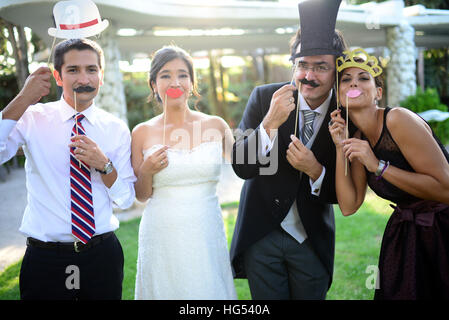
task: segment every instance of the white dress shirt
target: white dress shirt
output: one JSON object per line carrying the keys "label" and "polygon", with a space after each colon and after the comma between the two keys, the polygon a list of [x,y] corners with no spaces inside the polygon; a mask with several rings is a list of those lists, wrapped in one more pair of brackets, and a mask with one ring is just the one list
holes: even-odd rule
{"label": "white dress shirt", "polygon": [[[307,237],[307,233],[299,216],[297,204],[295,199],[287,215],[281,223],[282,228],[300,243],[302,243]],[[331,90],[328,97],[319,107],[314,110],[315,114],[313,125],[314,133],[305,146],[310,149],[322,124],[330,104],[330,102],[332,95],[332,90]],[[259,152],[264,156],[266,156],[273,146],[277,137],[277,133],[271,140],[262,124],[260,126],[260,148]],[[302,110],[311,110],[304,98],[298,93],[298,98],[297,100],[299,104],[298,126],[299,130],[302,130],[304,121],[304,115]],[[321,185],[326,172],[324,165],[320,177],[315,181],[309,178],[311,189],[311,193],[316,196],[319,196],[321,189]],[[302,132],[300,131],[298,136],[302,137]],[[291,112],[297,112],[295,110]]]}
{"label": "white dress shirt", "polygon": [[[74,241],[71,231],[71,213],[69,149],[71,130],[75,122],[72,117],[75,113],[74,109],[67,104],[63,97],[58,101],[44,104],[40,103],[29,107],[18,121],[3,119],[0,112],[0,163],[4,163],[13,157],[22,145],[26,158],[25,166],[26,176],[26,185],[28,193],[28,201],[19,231],[25,235],[44,241],[52,241],[69,242]],[[101,234],[118,229],[119,221],[113,214],[113,203],[124,210],[133,204],[135,198],[134,183],[136,179],[130,162],[130,146],[131,140],[129,128],[123,121],[101,109],[97,108],[94,103],[82,113],[85,117],[82,123],[88,137],[96,143],[103,152],[112,162],[118,174],[117,178],[111,188],[107,188],[102,181],[100,173],[91,168],[92,192],[96,230],[96,234]]]}

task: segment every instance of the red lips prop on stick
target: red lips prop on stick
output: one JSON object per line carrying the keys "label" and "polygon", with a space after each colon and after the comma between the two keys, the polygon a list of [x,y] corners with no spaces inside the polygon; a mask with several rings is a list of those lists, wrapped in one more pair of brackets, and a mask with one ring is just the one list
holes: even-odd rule
{"label": "red lips prop on stick", "polygon": [[177,88],[170,88],[166,90],[166,95],[171,98],[178,98],[184,93],[181,89]]}
{"label": "red lips prop on stick", "polygon": [[[346,141],[349,137],[348,122],[349,122],[348,118],[349,112],[349,99],[347,98],[356,98],[361,95],[362,92],[360,90],[356,89],[351,89],[353,90],[349,90],[346,94],[346,122],[345,135]],[[348,165],[347,158],[345,158],[345,176],[347,176]]]}

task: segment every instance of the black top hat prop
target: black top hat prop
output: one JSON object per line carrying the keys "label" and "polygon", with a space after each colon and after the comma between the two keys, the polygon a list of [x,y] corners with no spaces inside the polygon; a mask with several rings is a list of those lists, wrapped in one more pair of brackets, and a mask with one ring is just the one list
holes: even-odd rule
{"label": "black top hat prop", "polygon": [[300,27],[301,33],[300,52],[291,57],[293,61],[298,57],[329,54],[334,55],[339,55],[343,54],[332,47],[333,39],[335,31],[336,20],[341,0],[309,0],[298,3],[298,7],[300,19]]}

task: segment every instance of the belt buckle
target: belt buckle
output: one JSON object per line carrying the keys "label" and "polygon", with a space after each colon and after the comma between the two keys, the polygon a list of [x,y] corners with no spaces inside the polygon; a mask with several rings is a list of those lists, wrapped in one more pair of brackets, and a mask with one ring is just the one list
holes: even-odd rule
{"label": "belt buckle", "polygon": [[80,251],[79,244],[82,242],[80,241],[75,241],[74,244],[74,251],[77,253],[81,252]]}

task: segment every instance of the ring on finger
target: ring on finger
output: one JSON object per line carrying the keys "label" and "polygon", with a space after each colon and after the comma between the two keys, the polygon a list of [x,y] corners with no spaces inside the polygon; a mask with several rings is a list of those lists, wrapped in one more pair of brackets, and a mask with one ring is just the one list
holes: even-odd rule
{"label": "ring on finger", "polygon": [[289,100],[290,103],[293,103],[294,102],[294,98],[292,97],[290,97]]}
{"label": "ring on finger", "polygon": [[328,124],[328,126],[332,126],[333,125],[333,121],[331,119]]}
{"label": "ring on finger", "polygon": [[163,166],[165,163],[165,161],[163,160],[160,161],[161,166]]}

